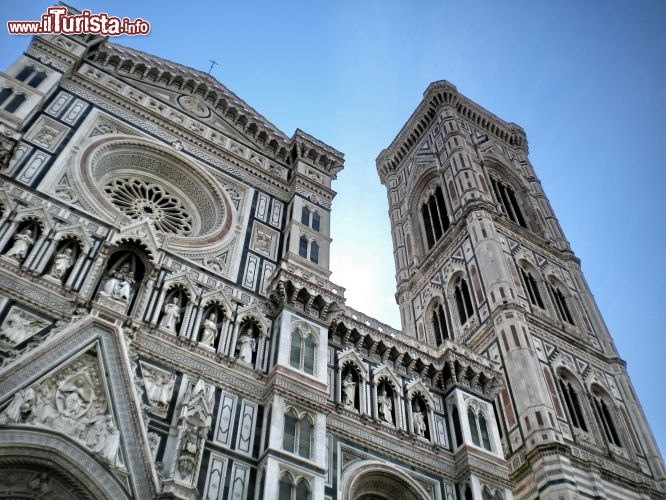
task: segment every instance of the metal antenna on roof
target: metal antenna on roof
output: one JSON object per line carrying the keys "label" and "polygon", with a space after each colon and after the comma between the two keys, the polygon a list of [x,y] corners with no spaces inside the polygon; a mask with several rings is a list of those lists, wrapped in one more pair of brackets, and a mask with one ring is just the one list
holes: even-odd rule
{"label": "metal antenna on roof", "polygon": [[211,72],[215,65],[219,65],[219,63],[218,63],[213,59],[214,60],[209,60],[210,64],[211,62],[211,66],[208,72],[209,76]]}

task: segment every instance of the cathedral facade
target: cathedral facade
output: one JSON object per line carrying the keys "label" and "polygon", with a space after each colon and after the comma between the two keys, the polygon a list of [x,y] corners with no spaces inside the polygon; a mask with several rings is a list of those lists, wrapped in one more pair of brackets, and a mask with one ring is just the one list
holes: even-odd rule
{"label": "cathedral facade", "polygon": [[447,81],[434,82],[395,140],[377,159],[377,169],[388,196],[402,327],[399,331],[345,305],[345,289],[329,280],[332,183],[344,165],[343,154],[299,129],[289,138],[210,75],[92,36],[37,36],[0,80],[0,498],[372,500],[476,500],[609,498],[618,500],[666,498],[666,470],[627,374],[574,256],[529,161],[525,133],[472,102]]}

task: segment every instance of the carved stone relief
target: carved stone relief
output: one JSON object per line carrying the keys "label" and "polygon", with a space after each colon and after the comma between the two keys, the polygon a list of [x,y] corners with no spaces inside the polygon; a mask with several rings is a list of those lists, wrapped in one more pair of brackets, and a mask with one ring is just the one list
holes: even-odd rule
{"label": "carved stone relief", "polygon": [[33,385],[17,392],[0,417],[0,425],[17,424],[24,424],[47,428],[66,435],[80,443],[110,466],[124,470],[123,462],[119,455],[120,435],[109,407],[96,353],[89,351],[64,368]]}
{"label": "carved stone relief", "polygon": [[143,377],[145,392],[150,404],[149,411],[165,419],[169,404],[172,398],[176,377],[173,373],[156,367],[140,361],[141,372]]}
{"label": "carved stone relief", "polygon": [[190,488],[195,487],[202,456],[205,439],[212,422],[212,415],[214,403],[214,387],[200,379],[194,386],[189,389],[180,408],[177,440],[176,445],[176,455],[170,471],[170,476],[177,483]]}
{"label": "carved stone relief", "polygon": [[0,328],[0,349],[5,350],[23,342],[47,326],[49,322],[16,306],[12,306]]}

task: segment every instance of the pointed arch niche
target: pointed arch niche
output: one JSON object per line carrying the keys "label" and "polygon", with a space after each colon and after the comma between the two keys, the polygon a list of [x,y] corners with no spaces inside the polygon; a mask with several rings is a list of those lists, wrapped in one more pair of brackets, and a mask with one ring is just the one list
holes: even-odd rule
{"label": "pointed arch niche", "polygon": [[[434,422],[433,412],[435,405],[431,395],[429,391],[422,381],[415,380],[407,384],[406,389],[406,401],[408,428],[410,432],[420,438],[433,442],[435,441]],[[418,414],[422,415],[419,418]]]}
{"label": "pointed arch niche", "polygon": [[373,399],[374,403],[373,408],[373,414],[377,420],[387,425],[395,427],[398,429],[404,429],[404,414],[402,406],[402,398],[403,394],[401,382],[389,368],[385,365],[381,365],[373,371],[372,388]]}
{"label": "pointed arch niche", "polygon": [[368,392],[369,374],[367,366],[354,350],[350,348],[340,353],[338,357],[338,368],[336,378],[336,401],[351,411],[357,411],[363,414],[369,413],[368,404],[369,396]]}

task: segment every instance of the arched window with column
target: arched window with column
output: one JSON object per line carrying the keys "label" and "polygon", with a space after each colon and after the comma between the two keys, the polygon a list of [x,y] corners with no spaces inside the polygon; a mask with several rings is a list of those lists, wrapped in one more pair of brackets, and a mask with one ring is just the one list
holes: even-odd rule
{"label": "arched window with column", "polygon": [[311,225],[310,224],[310,212],[309,207],[305,206],[302,208],[301,219],[301,223],[307,226]]}
{"label": "arched window with column", "polygon": [[573,376],[563,369],[558,370],[558,383],[567,411],[571,425],[575,428],[588,432],[588,427],[581,404],[580,385]]}
{"label": "arched window with column", "polygon": [[304,332],[299,328],[295,328],[292,332],[291,336],[290,353],[290,366],[306,373],[310,375],[314,375],[315,365],[315,360],[316,342],[314,336],[308,332]]}
{"label": "arched window with column", "polygon": [[519,263],[518,267],[528,299],[531,305],[536,306],[542,309],[545,309],[545,304],[542,297],[540,284],[542,281],[540,276],[536,270],[524,260]]}
{"label": "arched window with column", "polygon": [[500,206],[504,214],[508,219],[522,227],[527,228],[527,225],[513,188],[510,184],[491,174],[490,178],[493,191],[496,201]]}
{"label": "arched window with column", "polygon": [[14,113],[23,103],[26,99],[24,94],[15,95],[5,106],[4,109],[10,113]]}
{"label": "arched window with column", "polygon": [[285,414],[284,418],[283,439],[283,449],[291,453],[297,454],[304,458],[309,459],[311,455],[313,432],[314,425],[310,416],[306,414],[299,414],[295,409],[291,408]]}
{"label": "arched window with column", "polygon": [[473,315],[474,311],[468,284],[464,277],[460,276],[455,283],[453,291],[456,305],[458,312],[461,325],[465,324]]}
{"label": "arched window with column", "polygon": [[449,219],[441,187],[437,186],[434,190],[422,203],[420,208],[422,225],[428,250],[433,247],[436,242],[440,240],[448,229],[450,225]]}
{"label": "arched window with column", "polygon": [[563,291],[564,286],[552,279],[547,282],[547,287],[557,316],[560,320],[575,326],[575,323],[568,302],[567,297]]}
{"label": "arched window with column", "polygon": [[445,307],[443,303],[438,301],[432,309],[431,316],[431,321],[435,342],[437,346],[441,345],[446,340],[451,338]]}
{"label": "arched window with column", "polygon": [[615,418],[616,409],[611,397],[602,389],[598,386],[594,385],[591,391],[591,395],[597,419],[604,436],[608,443],[618,447],[622,447],[622,445]]}

